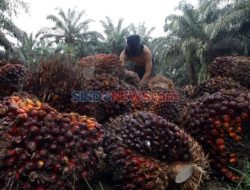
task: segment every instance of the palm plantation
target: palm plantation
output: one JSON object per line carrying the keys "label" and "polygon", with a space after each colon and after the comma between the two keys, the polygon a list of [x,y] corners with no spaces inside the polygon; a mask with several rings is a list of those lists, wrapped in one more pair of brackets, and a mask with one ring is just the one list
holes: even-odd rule
{"label": "palm plantation", "polygon": [[[153,37],[155,27],[148,27],[145,22],[125,24],[124,18],[114,20],[107,16],[97,21],[87,18],[85,11],[72,8],[65,10],[58,8],[46,17],[47,21],[52,23],[52,27],[41,26],[39,32],[29,34],[15,25],[15,19],[22,10],[28,12],[28,4],[21,0],[0,0],[0,189],[32,189],[34,184],[35,190],[54,189],[95,189],[99,190],[128,189],[157,190],[174,189],[197,190],[204,179],[206,190],[245,190],[250,187],[250,166],[249,161],[250,139],[249,135],[250,111],[249,91],[250,81],[250,0],[199,0],[197,7],[184,0],[179,3],[176,14],[166,14],[163,36]],[[156,76],[141,82],[135,72],[127,72],[119,60],[119,56],[126,46],[127,36],[138,33],[142,42],[152,50],[154,62],[157,68]],[[146,62],[143,69],[148,70],[151,57],[150,51],[141,53],[141,45],[137,35],[128,39],[127,56],[124,61],[131,59],[139,64]],[[126,92],[140,93],[145,90],[150,102],[106,101],[110,96],[109,91]],[[103,101],[91,102],[71,103],[74,90],[87,90],[91,92],[105,92]],[[175,102],[162,102],[158,92],[181,94]],[[100,31],[90,30],[93,21],[100,25]],[[75,99],[86,98],[78,94]],[[12,93],[17,94],[8,100]],[[56,110],[50,109],[51,104]],[[207,173],[211,178],[207,179]]]}
{"label": "palm plantation", "polygon": [[[183,13],[180,15],[171,15],[166,18],[164,28],[168,35],[162,38],[154,39],[152,47],[158,55],[163,64],[161,64],[167,75],[172,76],[178,80],[180,80],[180,75],[177,73],[183,73],[185,80],[179,81],[178,82],[190,83],[195,84],[199,83],[207,78],[207,65],[217,56],[229,54],[243,54],[248,55],[248,50],[247,48],[249,43],[246,36],[247,32],[243,25],[248,23],[249,15],[249,1],[237,1],[230,3],[223,1],[201,0],[197,9],[190,4],[184,2],[180,3],[178,9]],[[238,45],[244,43],[240,49]]]}
{"label": "palm plantation", "polygon": [[123,27],[123,19],[120,18],[118,21],[117,25],[108,17],[106,17],[105,20],[102,20],[100,21],[104,30],[105,38],[103,44],[108,54],[109,53],[113,53],[119,55],[124,48],[125,46],[125,41],[126,37],[129,35],[129,26]]}
{"label": "palm plantation", "polygon": [[[124,27],[124,21],[121,17],[116,24],[111,18],[107,17],[99,22],[103,29],[103,35],[99,32],[89,30],[89,25],[94,21],[85,17],[85,12],[76,10],[75,8],[66,10],[57,9],[55,14],[48,15],[47,19],[55,25],[50,28],[43,27],[37,35],[31,34],[27,34],[16,26],[13,22],[10,15],[19,13],[15,7],[18,6],[27,9],[27,5],[23,2],[18,0],[6,1],[2,0],[0,6],[1,10],[0,25],[1,29],[0,34],[0,45],[5,49],[0,54],[9,57],[16,55],[22,60],[31,63],[35,62],[39,56],[47,56],[52,53],[68,53],[72,55],[77,59],[89,55],[100,53],[113,53],[119,55],[125,46],[127,36],[131,34],[139,34],[143,42],[152,49],[159,73],[173,79],[179,85],[190,83],[197,84],[208,78],[207,73],[207,65],[216,57],[222,55],[249,55],[249,44],[250,2],[247,0],[234,0],[230,1],[222,0],[217,1],[209,0],[200,0],[197,8],[183,1],[179,4],[178,9],[182,14],[173,14],[166,17],[164,28],[166,35],[161,37],[155,38],[150,37],[155,28],[147,28],[144,22],[137,25],[132,23]],[[15,38],[19,42],[15,45],[9,39],[9,37]]]}

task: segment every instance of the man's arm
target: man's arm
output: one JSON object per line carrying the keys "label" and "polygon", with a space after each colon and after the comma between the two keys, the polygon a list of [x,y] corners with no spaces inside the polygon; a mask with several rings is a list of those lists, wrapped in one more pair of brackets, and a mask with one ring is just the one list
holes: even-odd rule
{"label": "man's arm", "polygon": [[120,55],[120,60],[122,65],[124,65],[126,60],[125,50],[123,50]]}
{"label": "man's arm", "polygon": [[152,56],[151,52],[149,48],[147,48],[145,49],[146,57],[145,69],[145,73],[143,77],[144,78],[142,78],[140,83],[142,84],[142,83],[146,82],[146,80],[150,78],[152,71],[153,66],[152,63]]}

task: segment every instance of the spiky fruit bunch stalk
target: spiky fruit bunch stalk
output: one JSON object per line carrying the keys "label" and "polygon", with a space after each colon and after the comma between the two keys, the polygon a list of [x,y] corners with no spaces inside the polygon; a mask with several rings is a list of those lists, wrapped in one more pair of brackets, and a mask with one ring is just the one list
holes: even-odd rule
{"label": "spiky fruit bunch stalk", "polygon": [[[144,156],[149,156],[160,161],[166,162],[168,164],[172,164],[178,161],[182,163],[189,163],[193,171],[190,178],[180,185],[182,189],[192,189],[196,185],[197,185],[206,178],[206,171],[208,168],[208,162],[204,153],[200,145],[197,143],[188,135],[176,125],[163,119],[163,118],[152,113],[142,112],[136,112],[133,114],[129,114],[118,117],[112,120],[106,125],[107,131],[107,141],[105,144],[105,149],[107,146],[107,153],[112,155],[112,146],[110,150],[110,146],[113,142],[109,139],[117,139],[118,143],[114,145],[116,147],[125,146],[134,151]],[[119,148],[115,152],[119,153]]]}
{"label": "spiky fruit bunch stalk", "polygon": [[102,148],[104,134],[100,124],[97,123],[93,118],[89,118],[72,113],[70,114],[61,114],[47,105],[40,102],[32,97],[16,95],[5,99],[0,105],[0,124],[1,128],[0,135],[0,185],[1,189],[8,189],[12,190],[17,189],[29,190],[36,189],[42,190],[49,189],[81,189],[81,183],[85,181],[90,181],[94,175],[101,163],[100,161],[104,155]]}
{"label": "spiky fruit bunch stalk", "polygon": [[132,86],[132,87],[139,88],[140,79],[137,73],[136,73],[132,71],[125,70],[124,77],[123,79],[125,83],[126,83]]}
{"label": "spiky fruit bunch stalk", "polygon": [[173,81],[163,76],[156,76],[151,78],[142,86],[142,90],[152,90],[150,91],[157,89],[157,88],[164,89],[173,90],[175,88],[174,85]]}
{"label": "spiky fruit bunch stalk", "polygon": [[247,91],[249,90],[243,87],[237,82],[230,78],[225,77],[221,77],[219,76],[214,78],[213,78],[209,80],[203,82],[198,86],[194,89],[194,92],[192,96],[194,98],[200,97],[207,93],[212,94],[218,92],[223,89],[227,90],[236,89],[242,91]]}
{"label": "spiky fruit bunch stalk", "polygon": [[0,68],[0,90],[1,94],[0,96],[7,96],[12,94],[12,93],[17,91],[20,84],[21,84],[22,80],[26,73],[26,71],[23,65],[19,64],[12,64],[8,63],[1,67]]}
{"label": "spiky fruit bunch stalk", "polygon": [[125,69],[122,65],[119,59],[119,57],[113,54],[98,54],[96,55],[89,56],[82,58],[79,62],[79,64],[84,67],[93,67],[95,76],[96,75],[103,74],[110,74],[123,80]]}
{"label": "spiky fruit bunch stalk", "polygon": [[209,65],[209,72],[211,76],[211,77],[220,76],[230,77],[234,80],[240,82],[241,85],[246,87],[249,88],[250,88],[250,77],[249,79],[250,73],[250,58],[248,57],[234,56],[229,56],[225,57],[219,57],[214,60],[214,62]]}
{"label": "spiky fruit bunch stalk", "polygon": [[195,87],[195,86],[190,85],[186,85],[178,89],[179,91],[185,98],[190,99],[192,98],[194,93]]}
{"label": "spiky fruit bunch stalk", "polygon": [[202,144],[207,153],[209,153],[212,161],[212,165],[218,175],[223,176],[232,181],[236,181],[240,178],[229,168],[231,167],[240,169],[239,156],[239,148],[244,150],[241,152],[246,152],[244,146],[240,148],[239,144],[243,143],[244,135],[246,135],[244,131],[244,122],[249,121],[250,109],[250,98],[248,93],[242,93],[236,90],[222,90],[220,92],[202,97],[189,105],[184,112],[182,119],[183,123],[182,122],[183,127],[188,133]]}
{"label": "spiky fruit bunch stalk", "polygon": [[93,117],[97,118],[100,123],[104,122],[108,120],[109,118],[117,116],[131,111],[131,106],[130,101],[123,97],[123,94],[130,90],[130,88],[122,81],[121,81],[117,78],[110,75],[104,74],[100,75],[96,75],[94,79],[87,81],[86,85],[84,88],[85,92],[91,92],[95,91],[99,93],[100,93],[100,99],[96,102],[91,102],[81,103],[81,102],[77,104],[76,109],[77,112],[80,113],[84,112],[84,113]]}
{"label": "spiky fruit bunch stalk", "polygon": [[44,102],[48,103],[52,106],[58,110],[62,112],[69,112],[74,111],[74,103],[71,101],[72,97],[71,93],[75,90],[83,90],[84,88],[83,86],[85,82],[85,76],[82,72],[80,68],[75,64],[71,58],[63,56],[56,56],[58,57],[53,57],[49,59],[44,59],[40,61],[36,69],[37,70],[31,70],[28,75],[25,82],[24,86],[24,90],[30,93],[35,95]]}

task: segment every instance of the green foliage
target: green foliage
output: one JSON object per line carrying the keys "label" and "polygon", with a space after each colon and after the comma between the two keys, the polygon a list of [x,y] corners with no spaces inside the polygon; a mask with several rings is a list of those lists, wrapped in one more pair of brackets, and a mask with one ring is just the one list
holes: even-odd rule
{"label": "green foliage", "polygon": [[24,2],[20,0],[0,0],[0,46],[4,48],[4,53],[6,57],[12,57],[19,60],[24,61],[25,61],[24,57],[20,51],[16,48],[14,44],[10,42],[9,38],[14,38],[18,40],[18,41],[22,43],[25,39],[26,33],[17,27],[13,22],[11,18],[12,14],[17,15],[17,14],[20,9],[25,10],[26,13],[28,10],[28,5]]}
{"label": "green foliage", "polygon": [[65,11],[61,9],[57,9],[59,15],[47,15],[47,19],[52,21],[55,25],[51,28],[42,28],[38,34],[40,37],[41,35],[40,39],[50,39],[57,46],[56,51],[59,52],[66,52],[72,54],[77,58],[79,58],[88,54],[94,53],[99,47],[99,41],[104,38],[99,32],[93,31],[89,31],[89,25],[93,20],[87,19],[82,21],[82,17],[84,16],[85,12],[83,11],[79,12],[75,9],[68,9],[65,13]]}
{"label": "green foliage", "polygon": [[6,12],[8,14],[6,15],[12,16],[14,13],[15,17],[18,13],[20,9],[25,11],[27,13],[29,9],[29,7],[27,3],[21,0],[0,0],[0,9],[2,12]]}
{"label": "green foliage", "polygon": [[121,17],[118,21],[117,25],[115,25],[111,18],[107,17],[106,16],[106,20],[102,20],[100,21],[104,29],[105,38],[103,44],[105,46],[107,53],[113,53],[117,55],[118,55],[121,53],[125,46],[126,38],[130,33],[129,30],[129,26],[125,27],[123,27],[123,20]]}
{"label": "green foliage", "polygon": [[151,33],[152,35],[152,33],[155,29],[155,27],[151,27],[149,30],[146,26],[145,23],[139,23],[137,26],[133,24],[130,25],[130,29],[132,33],[132,34],[136,34],[139,35],[143,43],[144,44],[148,46],[149,46],[149,45],[152,40]]}
{"label": "green foliage", "polygon": [[243,170],[244,171],[240,171],[233,168],[232,169],[239,173],[239,174],[243,176],[243,178],[241,182],[236,185],[236,187],[234,186],[229,186],[225,189],[223,190],[246,190],[250,189],[250,163],[248,160],[246,163],[245,161],[245,166]]}
{"label": "green foliage", "polygon": [[[208,78],[207,69],[208,64],[217,56],[224,55],[249,55],[249,50],[250,42],[249,38],[250,30],[250,0],[233,0],[229,1],[225,0],[220,0],[216,1],[212,0],[200,0],[197,8],[194,8],[192,5],[182,1],[177,8],[182,14],[173,14],[166,17],[164,29],[167,34],[165,37],[157,38],[152,41],[151,46],[156,56],[161,64],[167,64],[170,72],[175,74],[181,72],[185,77],[187,83],[197,84]],[[175,82],[180,79],[176,78],[173,78]],[[179,83],[176,85],[184,85],[185,83]],[[179,77],[179,75],[174,76]]]}

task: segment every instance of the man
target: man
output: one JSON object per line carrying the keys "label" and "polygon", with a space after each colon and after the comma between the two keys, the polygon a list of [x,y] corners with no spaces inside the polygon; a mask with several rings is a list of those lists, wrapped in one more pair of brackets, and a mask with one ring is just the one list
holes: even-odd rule
{"label": "man", "polygon": [[146,82],[147,78],[148,79],[154,74],[153,71],[152,54],[150,49],[146,46],[141,44],[139,35],[132,35],[127,38],[127,45],[120,55],[120,59],[123,65],[128,61],[132,62],[131,67],[133,67],[129,69],[137,73],[140,78],[140,85]]}

